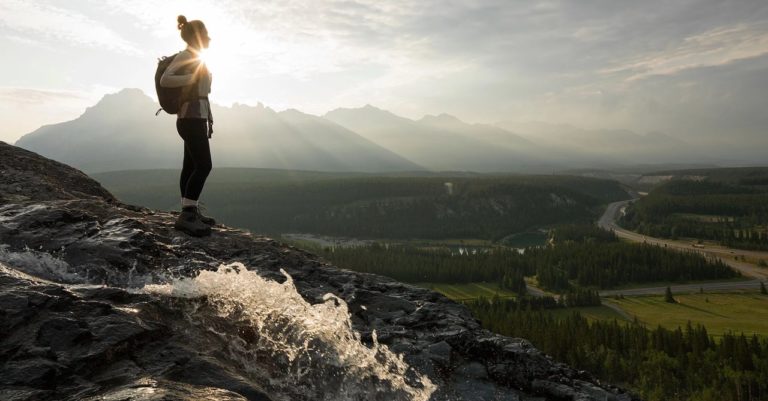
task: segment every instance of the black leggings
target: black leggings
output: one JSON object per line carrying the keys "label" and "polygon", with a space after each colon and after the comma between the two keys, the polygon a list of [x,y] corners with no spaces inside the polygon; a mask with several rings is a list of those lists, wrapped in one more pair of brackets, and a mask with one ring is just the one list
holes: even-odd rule
{"label": "black leggings", "polygon": [[180,177],[180,189],[182,197],[193,200],[198,200],[206,180],[212,168],[212,164],[208,136],[208,124],[206,119],[188,118],[177,119],[177,130],[179,134],[184,141],[184,153],[183,166]]}

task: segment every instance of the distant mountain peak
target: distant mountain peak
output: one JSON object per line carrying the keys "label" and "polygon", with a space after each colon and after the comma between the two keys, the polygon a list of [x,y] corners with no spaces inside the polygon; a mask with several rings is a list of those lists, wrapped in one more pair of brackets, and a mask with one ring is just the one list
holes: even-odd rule
{"label": "distant mountain peak", "polygon": [[218,109],[218,113],[228,113],[226,114],[221,114],[227,118],[238,118],[242,117],[253,118],[274,117],[280,114],[275,110],[262,104],[264,103],[259,102],[254,105],[236,102],[231,104],[231,106],[223,106],[212,102],[213,114],[216,115]]}
{"label": "distant mountain peak", "polygon": [[148,97],[141,89],[137,88],[124,88],[115,93],[115,95],[132,95],[143,96]]}
{"label": "distant mountain peak", "polygon": [[315,119],[319,119],[321,118],[311,114],[309,114],[295,108],[290,108],[285,110],[284,110],[277,113],[277,115],[281,116],[292,117],[311,118]]}
{"label": "distant mountain peak", "polygon": [[155,102],[155,99],[149,96],[144,92],[140,89],[134,88],[126,88],[117,92],[105,94],[96,104],[95,106],[104,103],[120,102],[133,101],[142,101]]}
{"label": "distant mountain peak", "polygon": [[256,105],[251,105],[244,103],[234,102],[231,107],[233,109],[245,109],[252,108],[259,109],[263,109],[267,108],[262,104],[264,103],[259,102],[258,101]]}
{"label": "distant mountain peak", "polygon": [[102,102],[107,101],[114,99],[118,99],[122,100],[129,99],[137,99],[153,101],[155,100],[149,96],[144,92],[140,89],[136,88],[126,88],[114,93],[105,94],[102,98],[97,104]]}
{"label": "distant mountain peak", "polygon": [[358,113],[362,112],[373,113],[383,113],[395,115],[393,113],[370,104],[366,104],[361,107],[340,107],[330,111],[325,114],[340,113]]}
{"label": "distant mountain peak", "polygon": [[421,122],[434,123],[456,123],[467,124],[455,116],[446,113],[442,113],[436,116],[434,115],[426,115],[420,119]]}
{"label": "distant mountain peak", "polygon": [[387,121],[392,122],[413,122],[413,120],[399,116],[387,110],[381,109],[370,104],[366,104],[365,106],[357,108],[338,108],[328,112],[322,117],[334,120],[335,117],[344,116],[369,119],[373,118],[379,120],[379,122]]}

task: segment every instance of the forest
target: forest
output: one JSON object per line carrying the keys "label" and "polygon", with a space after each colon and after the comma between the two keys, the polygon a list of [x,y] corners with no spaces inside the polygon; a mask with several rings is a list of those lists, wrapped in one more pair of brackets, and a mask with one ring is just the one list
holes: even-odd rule
{"label": "forest", "polygon": [[[589,320],[568,308],[598,306],[602,303],[597,289],[629,283],[696,280],[733,277],[739,274],[722,263],[694,253],[684,253],[646,244],[633,244],[620,241],[614,233],[590,224],[560,226],[551,230],[546,246],[526,248],[524,252],[504,247],[455,248],[435,246],[416,246],[405,243],[378,243],[357,247],[308,247],[337,266],[353,270],[386,275],[410,283],[444,283],[493,282],[518,294],[515,298],[481,297],[464,302],[487,329],[505,335],[526,338],[545,353],[576,368],[586,370],[602,380],[630,388],[649,401],[768,400],[768,339],[729,332],[716,339],[701,325],[673,329],[646,327],[640,321]],[[539,285],[561,295],[555,296],[531,297],[527,293],[525,277],[536,277]]]}
{"label": "forest", "polygon": [[[561,224],[593,221],[606,203],[629,198],[618,182],[584,177],[548,175],[533,176],[445,173],[386,175],[327,173],[254,169],[217,169],[207,183],[203,202],[223,223],[262,234],[303,233],[378,239],[426,238],[431,239],[464,238],[499,240],[508,235]],[[158,209],[176,209],[178,201],[178,171],[152,171],[103,173],[94,176],[108,189],[124,201]]]}
{"label": "forest", "polygon": [[739,276],[737,272],[719,260],[710,259],[693,252],[672,251],[656,245],[627,243],[617,241],[609,243],[581,242],[561,243],[553,247],[541,248],[534,248],[527,250],[524,258],[530,270],[535,270],[539,284],[544,288],[558,292],[569,289],[575,284],[582,287],[595,287],[601,289],[608,289],[627,284],[661,281],[670,282],[685,282],[695,280],[708,280],[733,278]]}
{"label": "forest", "polygon": [[540,287],[559,293],[566,293],[577,288],[609,289],[624,284],[665,281],[679,282],[737,277],[738,273],[720,261],[706,258],[696,253],[684,253],[653,245],[621,242],[613,233],[591,225],[569,225],[552,230],[549,245],[541,247],[529,247],[523,252],[505,247],[490,247],[464,252],[445,247],[419,247],[403,244],[375,243],[369,246],[351,247],[308,247],[335,265],[352,270],[383,275],[408,283],[430,282],[437,283],[496,282],[502,288],[525,293],[525,277],[536,276]]}
{"label": "forest", "polygon": [[619,222],[622,226],[645,235],[674,239],[689,238],[715,241],[723,245],[736,248],[756,250],[768,250],[768,192],[762,177],[743,177],[738,179],[732,177],[728,182],[701,180],[673,180],[659,186],[629,207],[625,215]]}
{"label": "forest", "polygon": [[557,318],[546,311],[559,306],[551,302],[524,302],[513,300],[480,298],[466,303],[487,329],[504,335],[526,338],[538,348],[556,359],[577,368],[586,370],[602,380],[628,386],[648,401],[719,401],[724,400],[747,401],[768,399],[768,339],[729,332],[718,339],[709,335],[705,327],[688,323],[685,327],[672,330],[659,327],[649,329],[637,322],[621,323],[615,321],[589,321],[576,312],[565,318]]}

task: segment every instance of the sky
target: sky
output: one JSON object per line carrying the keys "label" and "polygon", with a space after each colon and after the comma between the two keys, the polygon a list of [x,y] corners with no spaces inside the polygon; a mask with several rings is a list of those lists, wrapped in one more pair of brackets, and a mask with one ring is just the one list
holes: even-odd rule
{"label": "sky", "polygon": [[74,119],[104,95],[125,88],[139,88],[154,97],[153,77],[157,58],[185,48],[175,24],[177,14],[205,21],[212,39],[209,64],[214,75],[211,101],[224,105],[261,103],[277,110],[292,108],[319,115],[339,107],[360,107],[368,103],[410,118],[447,112],[469,122],[532,121],[569,124],[586,128],[622,128],[642,132],[661,132],[684,139],[712,143],[737,143],[751,149],[768,144],[768,0],[564,0],[560,1],[506,0],[234,0],[0,0],[0,140],[11,142],[42,125]]}

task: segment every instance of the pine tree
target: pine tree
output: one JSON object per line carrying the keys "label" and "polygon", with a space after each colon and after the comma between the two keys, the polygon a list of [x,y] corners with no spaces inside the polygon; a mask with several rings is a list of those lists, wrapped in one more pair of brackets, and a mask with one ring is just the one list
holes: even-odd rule
{"label": "pine tree", "polygon": [[674,298],[670,287],[669,286],[666,288],[665,297],[665,302],[670,303],[677,303],[677,302]]}

